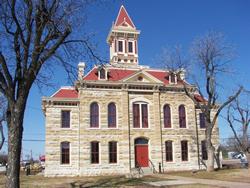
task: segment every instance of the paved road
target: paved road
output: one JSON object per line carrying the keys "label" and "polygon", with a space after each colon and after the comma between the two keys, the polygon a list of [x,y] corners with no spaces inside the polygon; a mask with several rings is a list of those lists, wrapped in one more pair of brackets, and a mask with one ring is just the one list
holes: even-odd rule
{"label": "paved road", "polygon": [[202,184],[217,186],[219,186],[229,188],[250,188],[250,183],[233,182],[216,180],[206,179],[201,179],[186,177],[177,176],[169,175],[161,175],[161,177],[164,176],[164,178],[173,179],[174,179],[172,182],[168,180],[169,181],[150,182],[151,185],[158,186],[175,185],[182,185],[195,183]]}

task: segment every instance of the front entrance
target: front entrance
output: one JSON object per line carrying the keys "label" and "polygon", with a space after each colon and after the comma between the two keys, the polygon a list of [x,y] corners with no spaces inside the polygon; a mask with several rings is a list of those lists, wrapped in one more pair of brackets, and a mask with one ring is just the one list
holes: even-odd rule
{"label": "front entrance", "polygon": [[147,140],[144,138],[137,138],[135,141],[135,165],[139,165],[141,167],[148,167],[149,165],[148,147],[148,140]]}

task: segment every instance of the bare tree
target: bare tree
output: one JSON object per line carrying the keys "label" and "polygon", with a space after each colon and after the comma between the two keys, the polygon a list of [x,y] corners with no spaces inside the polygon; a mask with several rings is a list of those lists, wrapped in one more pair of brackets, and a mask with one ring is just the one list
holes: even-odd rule
{"label": "bare tree", "polygon": [[[182,67],[190,67],[194,63],[196,66],[196,73],[199,69],[201,73],[198,78],[199,81],[194,84],[196,85],[191,85],[186,82],[183,82],[184,90],[186,94],[194,103],[197,108],[201,110],[202,113],[204,113],[206,124],[206,128],[205,132],[206,136],[206,143],[208,155],[207,171],[214,171],[214,164],[215,148],[212,142],[212,133],[218,117],[222,110],[233,101],[234,101],[241,92],[243,87],[241,87],[231,96],[225,101],[219,105],[218,96],[219,98],[218,86],[222,85],[219,78],[221,74],[227,72],[228,64],[232,59],[232,47],[225,42],[223,37],[220,33],[211,32],[206,35],[202,37],[196,39],[193,44],[191,50],[192,63],[190,60],[185,60],[177,47],[174,51],[166,52],[163,56],[165,66],[170,72],[174,72],[180,79],[182,72]],[[202,100],[197,100],[197,95],[201,96]],[[203,85],[205,89],[203,89],[199,86]],[[197,77],[197,73],[193,75]]]}
{"label": "bare tree", "polygon": [[[248,101],[249,95],[245,94],[244,92],[245,97],[239,97],[231,104],[228,106],[227,111],[227,118],[226,118],[229,125],[232,130],[238,147],[241,152],[244,152],[247,157],[249,168],[250,166],[250,162],[249,164],[250,158],[250,147],[249,142],[248,127],[250,123],[250,105]],[[241,101],[242,98],[244,98],[245,99]],[[239,131],[236,131],[238,127]]]}
{"label": "bare tree", "polygon": [[0,140],[1,138],[0,143],[0,152],[2,148],[5,141],[5,138],[3,128],[3,124],[6,120],[6,100],[4,96],[0,93]]}
{"label": "bare tree", "polygon": [[94,47],[90,42],[91,36],[81,33],[81,38],[78,33],[86,21],[86,9],[92,0],[69,0],[65,1],[55,0],[26,0],[22,1],[10,0],[0,0],[0,37],[1,41],[0,52],[0,91],[5,97],[7,101],[7,111],[6,115],[8,130],[8,169],[6,187],[19,187],[20,159],[23,131],[23,122],[26,105],[30,90],[34,83],[38,83],[47,84],[48,78],[55,64],[59,64],[67,70],[68,75],[73,75],[74,67],[71,63],[72,61],[71,57],[81,55],[82,58],[92,57],[94,61],[102,61],[94,51]]}
{"label": "bare tree", "polygon": [[[185,84],[184,87],[185,91],[188,97],[190,97],[197,107],[204,113],[206,124],[206,128],[205,132],[208,157],[207,171],[209,172],[214,170],[214,163],[215,149],[212,142],[212,133],[218,117],[222,110],[233,101],[236,99],[241,92],[243,88],[241,87],[232,95],[227,98],[224,102],[219,103],[218,99],[219,95],[218,88],[222,83],[219,77],[224,73],[228,72],[228,64],[232,59],[232,47],[226,43],[223,36],[219,33],[211,32],[206,35],[197,39],[193,44],[192,49],[192,54],[197,65],[201,70],[202,74],[199,78],[200,82],[204,81],[204,92],[197,84],[198,88],[192,93]],[[203,102],[198,102],[195,97],[196,92],[204,99],[207,99]]]}

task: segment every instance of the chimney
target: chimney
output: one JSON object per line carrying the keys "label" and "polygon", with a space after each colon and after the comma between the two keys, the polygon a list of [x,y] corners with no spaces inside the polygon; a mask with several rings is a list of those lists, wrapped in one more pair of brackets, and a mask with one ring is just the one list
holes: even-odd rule
{"label": "chimney", "polygon": [[82,80],[83,76],[84,76],[85,64],[84,62],[79,62],[78,67],[78,80]]}
{"label": "chimney", "polygon": [[185,80],[186,72],[187,71],[183,68],[182,67],[179,71],[179,75],[181,80]]}

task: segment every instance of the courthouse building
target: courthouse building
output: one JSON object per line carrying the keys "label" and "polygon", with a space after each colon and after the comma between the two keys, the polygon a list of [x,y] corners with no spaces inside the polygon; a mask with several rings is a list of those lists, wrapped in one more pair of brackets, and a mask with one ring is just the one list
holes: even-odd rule
{"label": "courthouse building", "polygon": [[[117,17],[109,32],[107,39],[110,49],[110,64],[96,65],[87,73],[83,62],[78,64],[78,79],[73,87],[62,87],[51,96],[41,99],[46,120],[46,134],[45,153],[46,157],[45,168],[45,176],[77,176],[111,174],[128,174],[139,167],[145,170],[149,169],[158,171],[159,164],[162,170],[167,171],[199,169],[207,158],[205,139],[205,126],[204,116],[194,103],[184,92],[183,84],[190,88],[195,88],[185,81],[185,70],[177,75],[173,72],[152,68],[143,65],[143,59],[138,59],[138,39],[140,32],[135,26],[124,7],[121,6]],[[217,148],[219,141],[217,124],[213,133],[213,143]],[[195,97],[198,102],[206,101],[196,93]]]}

